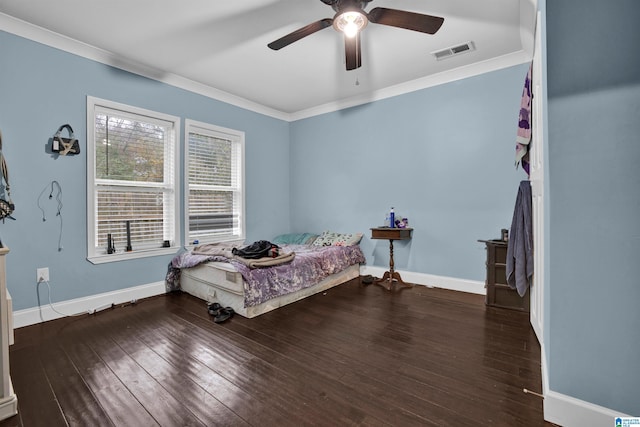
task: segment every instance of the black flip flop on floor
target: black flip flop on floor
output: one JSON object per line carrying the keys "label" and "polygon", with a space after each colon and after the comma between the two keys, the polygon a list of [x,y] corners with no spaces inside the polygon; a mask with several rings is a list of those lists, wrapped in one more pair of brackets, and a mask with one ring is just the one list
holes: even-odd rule
{"label": "black flip flop on floor", "polygon": [[207,305],[208,309],[208,313],[213,316],[217,316],[218,315],[220,310],[223,308],[219,303],[215,302]]}
{"label": "black flip flop on floor", "polygon": [[229,307],[225,307],[227,308],[221,308],[218,312],[218,313],[214,318],[214,322],[217,323],[221,323],[229,319],[233,316],[234,312],[233,308]]}

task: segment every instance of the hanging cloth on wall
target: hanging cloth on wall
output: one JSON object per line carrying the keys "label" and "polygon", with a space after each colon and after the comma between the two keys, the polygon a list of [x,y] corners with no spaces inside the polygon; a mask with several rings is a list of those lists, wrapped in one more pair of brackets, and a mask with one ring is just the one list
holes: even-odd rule
{"label": "hanging cloth on wall", "polygon": [[0,131],[0,218],[4,223],[4,219],[7,218],[15,220],[15,218],[11,216],[16,207],[11,200],[9,178],[9,174],[5,158],[2,152],[2,135]]}
{"label": "hanging cloth on wall", "polygon": [[532,223],[532,197],[530,181],[526,180],[520,182],[516,200],[512,222],[509,234],[509,240],[507,249],[506,270],[506,279],[507,283],[512,289],[516,289],[520,297],[524,296],[531,282],[534,269]]}
{"label": "hanging cloth on wall", "polygon": [[532,133],[532,91],[531,82],[533,61],[529,67],[525,80],[521,101],[516,142],[516,152],[515,161],[516,169],[521,162],[523,170],[529,175],[529,149]]}

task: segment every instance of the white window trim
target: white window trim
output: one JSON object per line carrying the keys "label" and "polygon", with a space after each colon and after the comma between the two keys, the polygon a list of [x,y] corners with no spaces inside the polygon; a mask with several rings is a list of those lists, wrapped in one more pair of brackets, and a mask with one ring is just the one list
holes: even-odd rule
{"label": "white window trim", "polygon": [[[179,145],[181,125],[181,119],[178,117],[94,97],[87,96],[87,181],[87,260],[94,264],[99,264],[118,261],[163,255],[174,254],[181,246],[180,206],[181,195],[180,168],[180,154]],[[174,212],[175,220],[173,226],[174,239],[171,247],[134,250],[130,252],[117,252],[113,254],[108,254],[95,250],[95,236],[96,204],[95,183],[95,111],[96,107],[103,107],[163,120],[174,123],[173,135],[174,153]]]}
{"label": "white window trim", "polygon": [[[200,242],[198,244],[223,242],[239,245],[243,243],[246,235],[246,212],[245,163],[245,132],[231,129],[189,119],[185,119],[184,146],[184,184],[184,233],[185,239],[188,239],[189,233],[189,180],[188,176],[189,154],[189,134],[193,131],[197,131],[217,137],[224,137],[240,144],[241,156],[240,155],[241,169],[241,183],[242,203],[240,231],[241,235],[232,239],[221,239],[210,242]],[[188,240],[185,244],[185,248],[189,250],[196,246]]]}

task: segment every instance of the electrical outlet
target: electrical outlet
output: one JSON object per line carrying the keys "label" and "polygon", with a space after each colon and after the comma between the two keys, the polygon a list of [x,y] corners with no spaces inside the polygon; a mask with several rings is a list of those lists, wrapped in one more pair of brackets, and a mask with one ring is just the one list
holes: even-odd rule
{"label": "electrical outlet", "polygon": [[44,281],[48,282],[49,280],[49,270],[48,266],[43,268],[38,268],[37,271],[37,283],[46,282]]}

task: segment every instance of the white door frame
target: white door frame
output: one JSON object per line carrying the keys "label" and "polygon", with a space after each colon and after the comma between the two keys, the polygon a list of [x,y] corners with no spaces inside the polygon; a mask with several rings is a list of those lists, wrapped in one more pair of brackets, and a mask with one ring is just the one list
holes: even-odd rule
{"label": "white door frame", "polygon": [[532,192],[532,209],[534,260],[534,272],[530,290],[530,322],[532,326],[540,344],[544,345],[544,206],[544,132],[543,95],[543,82],[541,20],[541,15],[538,11],[536,26],[532,75],[532,137],[529,154],[530,166],[530,180]]}

